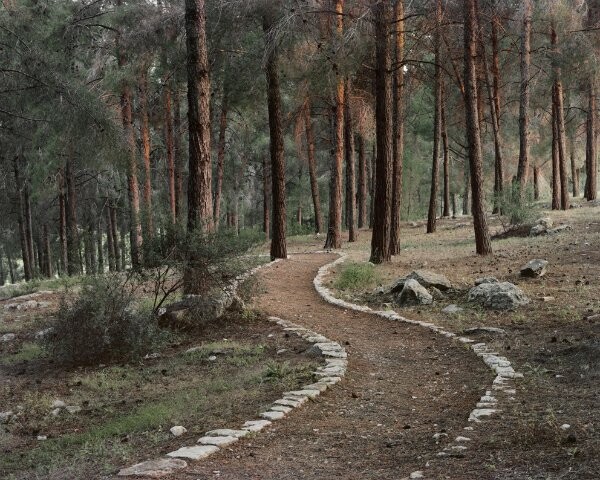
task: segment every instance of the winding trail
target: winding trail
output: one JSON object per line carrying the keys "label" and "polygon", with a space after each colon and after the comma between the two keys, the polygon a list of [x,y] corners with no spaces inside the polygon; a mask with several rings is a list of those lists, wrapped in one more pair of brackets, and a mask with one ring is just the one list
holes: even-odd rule
{"label": "winding trail", "polygon": [[[259,273],[265,291],[256,300],[254,306],[269,315],[277,316],[317,331],[344,345],[349,355],[349,364],[345,379],[309,405],[295,410],[284,422],[275,422],[270,428],[254,438],[235,444],[200,462],[191,462],[188,468],[166,478],[175,479],[325,479],[400,479],[423,467],[429,460],[434,459],[444,443],[464,433],[463,428],[471,410],[490,382],[490,371],[466,348],[460,348],[451,340],[420,327],[390,321],[371,314],[345,310],[325,303],[315,291],[312,283],[319,267],[334,260],[336,255],[296,255]],[[448,434],[437,445],[433,434],[440,433]],[[459,474],[448,478],[463,478]]]}

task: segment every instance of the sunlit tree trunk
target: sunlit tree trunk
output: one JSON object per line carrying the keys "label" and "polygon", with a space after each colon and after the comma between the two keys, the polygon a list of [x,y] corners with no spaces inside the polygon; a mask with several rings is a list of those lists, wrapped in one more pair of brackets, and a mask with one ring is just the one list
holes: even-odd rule
{"label": "sunlit tree trunk", "polygon": [[392,118],[392,97],[390,72],[391,66],[390,29],[391,11],[387,2],[374,2],[371,7],[374,15],[375,31],[376,65],[375,72],[376,122],[377,153],[375,175],[375,194],[373,218],[373,233],[372,237],[370,261],[374,263],[383,263],[391,260],[390,243],[392,207],[392,184],[393,156],[392,137],[393,133]]}
{"label": "sunlit tree trunk", "polygon": [[315,151],[315,145],[314,134],[312,125],[311,108],[308,98],[304,110],[304,115],[305,131],[307,147],[307,153],[311,191],[315,216],[315,233],[322,233],[323,222],[319,188],[318,184],[317,169]]}
{"label": "sunlit tree trunk", "polygon": [[472,196],[472,207],[477,255],[488,255],[492,253],[491,242],[484,207],[483,176],[483,160],[477,98],[478,94],[476,69],[477,45],[477,34],[478,28],[476,10],[476,0],[464,0],[464,57],[465,71],[464,75],[465,87],[465,103],[466,125]]}

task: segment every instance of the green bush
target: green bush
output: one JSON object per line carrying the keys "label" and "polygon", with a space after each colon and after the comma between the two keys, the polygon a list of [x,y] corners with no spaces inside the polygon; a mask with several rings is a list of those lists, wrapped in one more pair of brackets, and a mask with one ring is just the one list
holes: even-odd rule
{"label": "green bush", "polygon": [[344,266],[340,274],[335,283],[335,287],[341,290],[349,290],[354,291],[371,287],[375,285],[378,277],[374,266],[370,263],[352,263]]}
{"label": "green bush", "polygon": [[72,304],[63,299],[50,334],[45,336],[44,345],[51,355],[60,361],[71,364],[84,365],[121,360],[133,360],[149,353],[161,343],[164,337],[157,325],[156,317],[151,314],[143,314],[134,309],[134,293],[136,287],[131,277],[125,278],[116,275],[93,277],[84,283],[81,293]]}
{"label": "green bush", "polygon": [[521,193],[519,184],[513,183],[510,187],[506,186],[503,191],[496,195],[495,199],[495,203],[499,210],[501,215],[501,221],[505,227],[515,227],[532,223],[540,212],[535,203],[533,191],[532,187],[527,187],[525,191]]}

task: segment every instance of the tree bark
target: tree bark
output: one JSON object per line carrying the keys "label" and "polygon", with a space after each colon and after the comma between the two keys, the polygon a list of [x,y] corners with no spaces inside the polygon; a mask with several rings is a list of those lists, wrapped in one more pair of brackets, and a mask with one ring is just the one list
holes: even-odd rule
{"label": "tree bark", "polygon": [[164,131],[166,151],[169,204],[172,222],[175,223],[177,219],[177,199],[176,195],[175,150],[172,111],[172,95],[171,86],[167,80],[164,87]]}
{"label": "tree bark", "polygon": [[395,24],[394,28],[395,50],[394,90],[393,95],[394,99],[393,124],[393,164],[391,230],[390,239],[390,255],[397,255],[400,251],[400,224],[401,218],[404,147],[404,68],[401,64],[404,58],[405,33],[404,14],[404,0],[396,0],[394,8],[394,16]]}
{"label": "tree bark", "polygon": [[445,217],[450,217],[450,167],[449,150],[446,118],[445,105],[445,101],[442,101],[441,110],[441,135],[443,150],[443,184],[444,188],[443,195],[444,200],[443,203],[443,211],[442,215]]}
{"label": "tree bark", "polygon": [[540,168],[537,164],[534,167],[534,200],[539,200],[540,196],[539,186]]}
{"label": "tree bark", "polygon": [[560,150],[559,141],[559,130],[557,116],[557,109],[554,86],[553,84],[552,93],[552,197],[551,206],[553,210],[559,210],[561,203],[561,180],[559,172],[560,155],[559,150]]}
{"label": "tree bark", "polygon": [[67,230],[67,205],[65,189],[65,177],[64,168],[60,167],[57,177],[58,187],[59,209],[59,232],[60,254],[60,260],[61,270],[63,273],[67,272],[68,264]]}
{"label": "tree bark", "polygon": [[282,120],[282,110],[279,81],[277,41],[273,35],[273,19],[269,17],[273,12],[268,12],[263,18],[263,25],[266,47],[268,51],[265,69],[267,84],[270,143],[271,170],[272,184],[272,210],[273,214],[272,227],[272,238],[270,251],[271,259],[280,258],[287,258],[286,231],[286,195],[285,172],[284,144]]}
{"label": "tree bark", "polygon": [[391,16],[387,2],[374,2],[371,7],[374,15],[376,50],[375,84],[376,104],[376,122],[377,154],[375,176],[375,196],[374,205],[378,205],[374,210],[370,261],[374,263],[383,263],[391,260],[390,242],[392,209],[392,181],[393,159],[392,137],[393,133],[392,120],[392,98],[390,72],[391,68],[390,27]]}
{"label": "tree bark", "polygon": [[575,155],[575,142],[571,138],[570,146],[570,150],[569,152],[570,156],[570,160],[572,183],[572,190],[573,198],[579,198],[580,192],[578,170],[576,166]]}
{"label": "tree bark", "polygon": [[375,141],[372,147],[371,158],[369,164],[370,171],[369,184],[369,193],[370,197],[369,204],[369,228],[372,229],[374,220],[374,210],[375,188],[375,182],[376,160],[376,148],[377,142]]}
{"label": "tree bark", "polygon": [[176,218],[180,220],[183,210],[183,158],[182,140],[181,142],[182,134],[180,98],[179,92],[175,88],[172,93],[174,108],[174,150],[175,172],[175,184],[174,188],[175,196],[175,204]]}
{"label": "tree bark", "polygon": [[121,255],[121,245],[125,242],[119,240],[118,231],[117,210],[115,206],[110,207],[111,223],[115,264],[115,270],[120,272],[122,268]]}
{"label": "tree bark", "polygon": [[520,76],[521,74],[520,89],[519,124],[519,157],[517,174],[517,178],[521,195],[525,194],[525,189],[528,182],[529,162],[529,124],[530,74],[530,57],[532,4],[530,0],[523,0],[524,7],[523,24],[521,36],[520,53]]}
{"label": "tree bark", "polygon": [[205,0],[185,0],[185,21],[187,54],[188,92],[189,164],[188,195],[188,228],[190,232],[199,228],[210,233],[214,227],[213,218],[211,184],[212,169],[210,139],[210,86],[208,57],[207,53]]}
{"label": "tree bark", "polygon": [[311,191],[315,216],[315,233],[321,233],[323,228],[323,222],[318,181],[315,148],[314,134],[312,126],[311,109],[309,98],[307,99],[304,111],[305,134],[306,136],[308,162]]}
{"label": "tree bark", "polygon": [[[267,156],[263,156],[263,232],[264,230],[266,240],[268,241],[270,237],[270,230],[271,222],[270,213],[271,191],[271,186],[270,165]],[[229,210],[228,212],[228,226],[230,225]]]}
{"label": "tree bark", "polygon": [[149,123],[148,100],[148,87],[147,68],[145,66],[141,76],[139,89],[140,93],[141,117],[141,125],[142,155],[144,167],[144,185],[143,192],[145,215],[145,233],[147,238],[152,238],[154,228],[153,223],[152,196],[152,183],[151,160],[150,156],[151,152],[150,129]]}
{"label": "tree bark", "polygon": [[346,171],[346,215],[349,234],[349,242],[356,242],[358,235],[357,228],[356,187],[356,173],[355,160],[354,129],[350,103],[350,96],[351,84],[348,78],[345,85],[344,118],[345,133],[344,131],[345,147]]}
{"label": "tree bark", "polygon": [[95,240],[97,252],[98,266],[97,270],[99,274],[104,274],[104,255],[103,248],[102,227],[101,216],[97,219],[96,226],[96,231]]}
{"label": "tree bark", "polygon": [[427,228],[427,233],[434,233],[436,230],[437,206],[439,167],[441,127],[442,91],[441,60],[440,56],[441,36],[442,8],[441,0],[436,0],[436,11],[435,15],[436,23],[436,27],[434,35],[434,60],[435,64],[434,83],[434,112],[433,135],[433,152],[429,206]]}
{"label": "tree bark", "polygon": [[558,140],[559,164],[560,185],[561,187],[560,207],[563,211],[569,209],[569,200],[566,147],[566,136],[565,131],[563,89],[561,75],[561,70],[558,57],[560,52],[558,45],[558,38],[554,23],[552,23],[551,30],[551,41],[553,53],[553,73],[554,79],[553,96],[553,100],[556,106],[555,112],[556,116]]}
{"label": "tree bark", "polygon": [[43,267],[44,274],[47,278],[51,278],[53,276],[52,265],[52,257],[50,243],[50,238],[47,224],[43,224],[43,233],[42,238],[44,257],[44,263]]}
{"label": "tree bark", "polygon": [[34,277],[40,272],[39,265],[39,259],[36,258],[34,250],[32,217],[30,196],[29,189],[29,183],[27,179],[23,182],[24,212],[25,230],[27,246],[29,257],[32,277]]}
{"label": "tree bark", "polygon": [[597,140],[596,117],[596,92],[594,79],[591,79],[588,88],[588,102],[586,138],[586,178],[584,194],[587,201],[596,199],[597,195]]}
{"label": "tree bark", "polygon": [[[333,143],[333,152],[331,168],[330,191],[329,218],[329,224],[326,243],[326,247],[337,249],[341,248],[342,240],[341,236],[342,222],[342,175],[344,156],[344,83],[343,78],[339,77],[337,81],[334,103],[334,129],[332,141]],[[343,18],[344,0],[335,0],[336,24],[336,31],[339,38],[343,36]]]}
{"label": "tree bark", "polygon": [[465,101],[466,127],[471,182],[473,219],[477,254],[482,255],[492,254],[492,247],[484,207],[483,176],[482,166],[483,162],[478,108],[477,103],[478,90],[477,85],[476,62],[477,52],[477,34],[478,28],[476,10],[476,0],[464,0],[464,25]]}
{"label": "tree bark", "polygon": [[67,226],[67,239],[68,259],[67,263],[68,267],[68,274],[71,276],[81,274],[81,263],[79,253],[79,238],[77,222],[76,195],[74,175],[71,154],[69,154],[67,158],[65,171],[67,191],[67,214],[66,218]]}
{"label": "tree bark", "polygon": [[226,141],[227,118],[228,112],[228,102],[226,86],[224,84],[223,89],[219,127],[219,134],[217,152],[217,170],[214,200],[214,215],[215,229],[218,229],[219,225],[220,209],[222,188]]}
{"label": "tree bark", "polygon": [[114,240],[112,224],[111,207],[106,205],[106,218],[107,248],[108,254],[109,272],[116,271],[115,254],[114,247]]}
{"label": "tree bark", "polygon": [[15,155],[13,166],[14,170],[15,182],[18,204],[18,218],[19,236],[22,255],[24,273],[25,281],[29,281],[33,278],[33,274],[31,260],[32,262],[27,244],[27,238],[25,226],[25,209],[22,183],[21,178],[19,162],[19,157]]}
{"label": "tree bark", "polygon": [[358,158],[359,173],[358,180],[358,228],[364,228],[368,226],[367,211],[368,187],[368,165],[366,156],[364,140],[360,133],[357,138]]}

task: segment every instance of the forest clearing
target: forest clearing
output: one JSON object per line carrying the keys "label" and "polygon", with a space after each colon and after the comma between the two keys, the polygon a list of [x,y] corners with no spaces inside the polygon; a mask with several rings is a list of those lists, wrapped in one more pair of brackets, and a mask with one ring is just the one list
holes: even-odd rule
{"label": "forest clearing", "polygon": [[600,201],[598,197],[598,73],[600,69],[600,0],[1,0],[0,11],[0,478],[10,480],[208,479],[581,480],[600,478]]}

